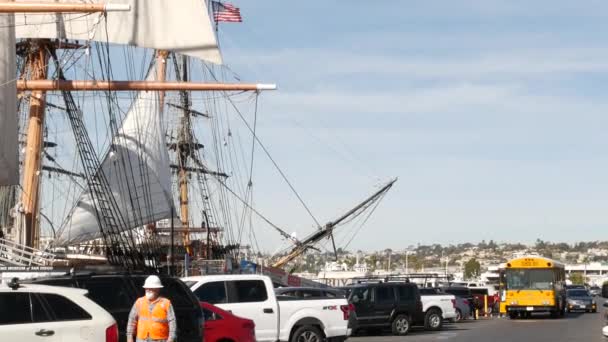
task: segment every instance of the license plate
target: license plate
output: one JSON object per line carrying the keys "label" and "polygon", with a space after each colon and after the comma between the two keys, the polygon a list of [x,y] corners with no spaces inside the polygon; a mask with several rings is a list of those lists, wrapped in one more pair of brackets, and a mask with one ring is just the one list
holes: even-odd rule
{"label": "license plate", "polygon": [[579,305],[579,308],[584,308],[587,306],[583,305]]}
{"label": "license plate", "polygon": [[533,311],[534,309],[534,308],[530,306],[525,309],[528,311]]}

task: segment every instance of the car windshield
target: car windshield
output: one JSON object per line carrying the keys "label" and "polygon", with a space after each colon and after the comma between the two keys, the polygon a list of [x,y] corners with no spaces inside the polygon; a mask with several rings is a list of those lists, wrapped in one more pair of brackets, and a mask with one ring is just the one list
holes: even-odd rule
{"label": "car windshield", "polygon": [[589,295],[586,290],[580,290],[576,289],[578,290],[568,290],[567,292],[567,296],[572,297],[584,297],[589,296]]}
{"label": "car windshield", "polygon": [[507,289],[516,290],[528,289],[549,290],[553,288],[554,271],[550,269],[508,269],[506,272]]}

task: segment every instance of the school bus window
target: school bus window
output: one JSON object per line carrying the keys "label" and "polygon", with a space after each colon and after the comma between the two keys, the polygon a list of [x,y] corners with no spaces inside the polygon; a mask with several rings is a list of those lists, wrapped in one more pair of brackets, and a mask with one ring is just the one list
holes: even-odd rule
{"label": "school bus window", "polygon": [[554,271],[549,269],[509,269],[506,271],[507,285],[507,289],[530,289],[551,290],[554,282]]}

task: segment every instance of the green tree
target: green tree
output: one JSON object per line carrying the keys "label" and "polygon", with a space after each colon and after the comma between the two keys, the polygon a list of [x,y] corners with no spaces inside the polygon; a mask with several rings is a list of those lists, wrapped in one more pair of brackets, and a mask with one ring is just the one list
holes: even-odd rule
{"label": "green tree", "polygon": [[466,279],[470,279],[478,277],[480,274],[481,266],[479,262],[474,258],[471,259],[465,263],[464,270],[464,278]]}
{"label": "green tree", "polygon": [[569,278],[572,283],[572,284],[579,285],[583,285],[585,282],[584,276],[582,274],[578,273],[573,273],[571,274],[570,274]]}

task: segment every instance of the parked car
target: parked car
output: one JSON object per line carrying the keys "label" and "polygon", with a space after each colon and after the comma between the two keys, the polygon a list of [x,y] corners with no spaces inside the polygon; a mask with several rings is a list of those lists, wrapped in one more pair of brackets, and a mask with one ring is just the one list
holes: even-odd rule
{"label": "parked car", "polygon": [[604,310],[604,326],[602,330],[602,333],[604,337],[608,338],[608,302],[604,302],[603,304]]}
{"label": "parked car", "polygon": [[[469,314],[463,318],[467,318],[473,314],[474,307],[473,302],[474,304],[474,297],[470,288],[466,287],[458,286],[450,286],[448,287],[441,287],[441,290],[447,293],[452,294],[458,298],[460,298],[464,301],[469,305]],[[462,313],[464,314],[464,310]]]}
{"label": "parked car", "polygon": [[301,287],[285,287],[281,288],[275,288],[275,295],[281,295],[304,299],[319,298],[346,298],[346,293],[342,290],[330,288],[323,288]]}
{"label": "parked car", "polygon": [[351,290],[352,292],[353,286],[351,285],[347,286],[343,286],[337,287],[335,288],[344,292],[346,297],[348,298],[350,295]]}
{"label": "parked car", "polygon": [[[459,322],[464,319],[470,316],[470,309],[468,300],[460,297],[454,296],[455,304],[454,303],[455,309],[455,317],[449,319],[453,322]],[[423,303],[424,305],[424,299],[426,295],[439,294],[446,294],[441,288],[419,288],[419,289]]]}
{"label": "parked car", "polygon": [[608,298],[608,282],[604,282],[601,288],[601,296],[605,298]]}
{"label": "parked car", "polygon": [[597,312],[597,305],[594,298],[590,294],[586,289],[577,289],[570,289],[566,291],[567,305],[567,312],[582,310],[588,312]]}
{"label": "parked car", "polygon": [[589,290],[590,294],[593,296],[599,296],[601,293],[601,288],[598,286],[591,286]]}
{"label": "parked car", "polygon": [[220,308],[205,302],[200,303],[203,313],[205,322],[204,337],[204,342],[227,342],[231,341],[242,342],[255,342],[255,324],[253,320],[242,318]]}
{"label": "parked car", "polygon": [[78,341],[84,340],[93,341],[118,342],[118,329],[115,319],[99,305],[87,297],[87,290],[42,285],[20,284],[15,280],[7,285],[0,285],[0,335],[4,341],[43,342]]}
{"label": "parked car", "polygon": [[391,328],[394,335],[404,335],[408,334],[413,324],[424,324],[424,315],[422,307],[422,303],[418,289],[415,283],[395,282],[388,282],[384,283],[365,283],[354,286],[349,297],[349,302],[354,303],[357,320],[357,329],[374,328]]}
{"label": "parked car", "polygon": [[566,290],[573,289],[582,289],[586,290],[587,289],[585,285],[574,285],[570,284],[572,285],[567,285],[565,286]]}
{"label": "parked car", "polygon": [[[88,297],[98,304],[111,314],[118,324],[120,342],[126,341],[126,327],[128,320],[128,315],[137,298],[144,296],[143,284],[148,274],[100,274],[88,273],[42,278],[27,281],[31,283],[80,288],[88,290]],[[200,342],[203,337],[203,317],[199,301],[179,278],[160,275],[161,281],[164,286],[161,290],[161,296],[168,298],[171,302],[175,312],[177,323],[177,337],[179,342]]]}
{"label": "parked car", "polygon": [[352,309],[345,298],[312,298],[308,300],[277,300],[271,279],[266,275],[220,275],[198,276],[182,278],[191,289],[200,301],[207,302],[239,316],[251,319],[255,322],[255,333],[257,341],[320,341],[326,338],[331,342],[344,341],[352,333],[348,323]]}

